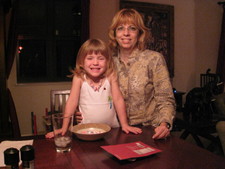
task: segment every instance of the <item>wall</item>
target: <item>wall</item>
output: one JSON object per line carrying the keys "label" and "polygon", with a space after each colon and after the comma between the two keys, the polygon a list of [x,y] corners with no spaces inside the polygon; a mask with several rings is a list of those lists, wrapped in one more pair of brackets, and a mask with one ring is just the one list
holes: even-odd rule
{"label": "wall", "polygon": [[[196,11],[195,18],[196,30],[195,28],[196,40],[196,53],[195,57],[196,65],[196,71],[197,73],[204,72],[207,68],[211,68],[213,73],[214,72],[216,71],[217,58],[218,56],[219,44],[221,29],[222,16],[223,14],[222,6],[220,6],[214,1],[216,0],[195,0]],[[199,83],[199,78],[197,80]]]}
{"label": "wall", "polygon": [[[213,73],[215,72],[219,39],[221,29],[222,9],[217,3],[220,0],[150,0],[133,0],[136,1],[154,3],[173,5],[175,10],[174,23],[174,38],[175,43],[174,56],[175,76],[172,80],[173,86],[178,90],[186,92],[194,87],[199,86],[199,74],[204,73],[207,68],[211,68]],[[70,89],[70,83],[33,84],[27,85],[16,85],[16,64],[14,63],[11,75],[8,81],[8,85],[11,90],[16,106],[21,131],[23,135],[30,134],[31,132],[30,112],[35,112],[37,116],[38,128],[39,132],[44,131],[42,120],[46,107],[50,109],[50,98],[49,94],[51,89]],[[119,0],[90,0],[90,38],[100,38],[106,41],[108,40],[107,31],[108,33],[108,27],[114,14],[119,8]]]}

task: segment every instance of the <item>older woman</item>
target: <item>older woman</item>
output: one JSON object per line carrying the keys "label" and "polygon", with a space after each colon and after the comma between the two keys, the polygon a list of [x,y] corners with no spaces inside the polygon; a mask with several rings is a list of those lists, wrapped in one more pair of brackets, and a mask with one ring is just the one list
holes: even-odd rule
{"label": "older woman", "polygon": [[114,58],[115,64],[117,67],[119,84],[122,93],[125,100],[129,122],[132,125],[142,124],[143,125],[152,125],[156,127],[155,130],[156,134],[152,138],[158,139],[167,137],[169,135],[175,113],[175,101],[166,64],[164,58],[160,53],[146,49],[149,38],[149,30],[144,24],[142,17],[135,9],[122,9],[115,15],[109,28],[109,46],[112,50]]}
{"label": "older woman", "polygon": [[[150,39],[148,28],[144,24],[142,17],[135,9],[122,9],[115,15],[109,28],[109,47],[111,48],[115,64],[117,68],[119,85],[126,104],[127,113],[130,125],[151,125],[155,127],[155,133],[153,136],[154,139],[166,138],[170,134],[170,130],[172,127],[173,120],[175,113],[175,101],[167,67],[164,58],[160,53],[146,49],[147,44]],[[77,117],[78,120],[81,117]]]}

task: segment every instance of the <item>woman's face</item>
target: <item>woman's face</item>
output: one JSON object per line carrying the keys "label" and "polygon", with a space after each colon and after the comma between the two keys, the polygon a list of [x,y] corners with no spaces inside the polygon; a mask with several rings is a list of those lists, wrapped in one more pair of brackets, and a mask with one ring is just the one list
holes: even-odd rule
{"label": "woman's face", "polygon": [[132,51],[136,46],[138,39],[138,35],[139,31],[134,25],[130,24],[121,24],[123,25],[119,25],[116,29],[116,38],[117,42],[119,45],[120,50],[127,50]]}

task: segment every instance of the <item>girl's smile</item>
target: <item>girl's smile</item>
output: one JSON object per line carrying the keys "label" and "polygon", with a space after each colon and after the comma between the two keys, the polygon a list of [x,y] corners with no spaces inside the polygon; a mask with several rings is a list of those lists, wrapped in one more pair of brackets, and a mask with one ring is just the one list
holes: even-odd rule
{"label": "girl's smile", "polygon": [[107,64],[106,65],[107,61],[106,58],[101,53],[97,53],[93,52],[94,53],[88,54],[87,54],[86,58],[85,56],[84,64],[84,68],[88,76],[91,76],[88,78],[90,78],[95,81],[96,80],[101,79],[102,75],[105,73]]}

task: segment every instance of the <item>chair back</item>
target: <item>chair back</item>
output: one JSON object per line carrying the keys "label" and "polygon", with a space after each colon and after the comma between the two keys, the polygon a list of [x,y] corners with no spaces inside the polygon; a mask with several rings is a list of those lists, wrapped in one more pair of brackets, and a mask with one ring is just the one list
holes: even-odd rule
{"label": "chair back", "polygon": [[204,74],[200,74],[200,87],[203,88],[210,88],[210,89],[212,93],[212,94],[216,95],[221,93],[221,84],[223,84],[223,82],[221,82],[220,76],[218,74],[214,73],[210,73],[211,69],[207,69],[206,73]]}
{"label": "chair back", "polygon": [[184,105],[184,113],[183,111],[184,119],[187,123],[188,122],[196,124],[203,123],[210,123],[210,122],[212,119],[214,110],[212,106],[213,101],[211,96],[211,92],[210,91],[205,89],[205,88],[196,87],[189,91],[186,96],[186,101]]}
{"label": "chair back", "polygon": [[51,90],[50,95],[50,102],[51,110],[51,114],[58,112],[62,112],[64,111],[66,102],[70,94],[70,90]]}

